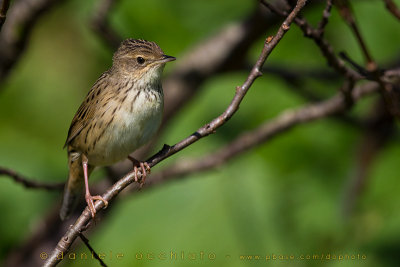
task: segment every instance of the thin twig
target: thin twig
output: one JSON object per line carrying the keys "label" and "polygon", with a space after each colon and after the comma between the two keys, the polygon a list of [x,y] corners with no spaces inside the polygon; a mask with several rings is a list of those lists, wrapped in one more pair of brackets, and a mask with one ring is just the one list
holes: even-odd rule
{"label": "thin twig", "polygon": [[373,61],[372,57],[362,36],[358,26],[357,25],[356,20],[349,2],[347,1],[349,0],[335,0],[335,4],[338,8],[339,9],[339,13],[350,28],[355,36],[362,50],[366,60],[369,63],[373,62]]}
{"label": "thin twig", "polygon": [[400,10],[397,6],[393,0],[384,0],[386,7],[390,13],[392,13],[396,18],[400,20]]}
{"label": "thin twig", "polygon": [[[182,141],[171,147],[166,147],[154,156],[149,159],[148,163],[152,167],[158,163],[199,140],[200,139],[213,133],[221,126],[227,122],[235,113],[238,109],[241,102],[253,83],[261,74],[260,70],[266,59],[282,38],[289,29],[291,23],[300,11],[305,5],[308,0],[298,0],[297,4],[293,10],[288,16],[282,24],[277,33],[274,37],[268,37],[264,45],[264,47],[255,65],[243,85],[236,88],[236,92],[232,101],[226,110],[218,117],[209,123],[199,129],[193,134]],[[82,227],[88,223],[91,219],[91,215],[87,207],[74,224],[61,239],[45,263],[45,266],[55,266],[62,260],[56,256],[62,253],[68,251],[73,242],[81,231]],[[130,172],[111,187],[102,197],[109,202],[116,196],[126,187],[134,181],[135,172]],[[104,207],[104,203],[97,201],[95,207],[97,211]]]}
{"label": "thin twig", "polygon": [[23,52],[27,43],[31,32],[35,24],[44,12],[65,0],[22,0],[18,1],[14,1],[9,10],[7,15],[7,19],[4,24],[0,32],[0,81],[3,80],[18,60]]}
{"label": "thin twig", "polygon": [[317,31],[320,33],[321,39],[323,35],[324,34],[326,25],[328,24],[329,18],[331,14],[332,2],[332,0],[327,0],[326,3],[325,9],[323,11],[323,15],[319,23],[318,22]]}
{"label": "thin twig", "polygon": [[340,57],[347,62],[359,73],[367,79],[372,80],[371,74],[365,69],[366,68],[360,65],[348,56],[346,52],[342,51],[339,54]]}
{"label": "thin twig", "polygon": [[46,183],[42,182],[34,181],[21,175],[10,169],[4,168],[5,167],[0,167],[0,176],[3,175],[11,178],[16,182],[22,184],[24,187],[29,188],[41,189],[50,190],[62,190],[64,187],[64,183]]}
{"label": "thin twig", "polygon": [[368,77],[370,77],[374,80],[379,84],[381,88],[381,92],[386,104],[388,109],[392,115],[400,117],[400,110],[398,107],[398,102],[393,100],[396,100],[400,97],[398,92],[394,91],[391,83],[386,82],[382,77],[383,73],[379,68],[376,62],[369,51],[366,43],[356,22],[354,14],[349,1],[347,0],[335,0],[334,3],[339,9],[339,13],[350,28],[355,36],[358,43],[363,53],[364,57],[366,61],[366,69],[369,73]]}
{"label": "thin twig", "polygon": [[[300,28],[303,32],[306,37],[313,39],[316,44],[319,48],[326,59],[329,65],[335,69],[339,73],[343,75],[348,79],[356,80],[362,78],[358,73],[351,69],[346,66],[343,61],[336,56],[332,47],[327,40],[323,38],[323,34],[319,30],[314,28],[308,21],[300,17],[296,17],[294,21]],[[274,13],[280,16],[286,16],[287,12],[279,9],[265,0],[261,0],[262,4]]]}
{"label": "thin twig", "polygon": [[78,233],[78,234],[80,238],[87,247],[93,256],[94,258],[98,260],[101,266],[107,267],[107,266],[104,262],[100,257],[98,253],[96,253],[96,252],[89,243],[89,240],[82,234],[84,233]]}

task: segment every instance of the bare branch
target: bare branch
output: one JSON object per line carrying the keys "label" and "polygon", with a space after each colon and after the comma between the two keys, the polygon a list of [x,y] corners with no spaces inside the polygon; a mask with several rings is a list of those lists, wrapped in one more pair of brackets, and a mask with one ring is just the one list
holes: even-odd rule
{"label": "bare branch", "polygon": [[1,167],[0,168],[0,176],[2,175],[7,176],[11,178],[16,182],[22,184],[24,187],[29,188],[39,189],[52,190],[62,190],[64,187],[64,183],[47,183],[35,181],[32,180],[22,176],[22,175],[16,173],[15,171]]}
{"label": "bare branch", "polygon": [[98,260],[101,266],[107,267],[107,266],[104,262],[99,256],[89,243],[89,240],[81,233],[78,234],[80,238],[87,247],[93,256],[94,258]]}
{"label": "bare branch", "polygon": [[397,6],[393,0],[384,0],[386,7],[390,13],[392,13],[396,18],[400,20],[400,10]]}
{"label": "bare branch", "polygon": [[340,14],[345,21],[353,32],[360,47],[367,63],[366,68],[369,74],[367,77],[370,77],[377,82],[380,86],[382,95],[387,105],[387,109],[389,110],[391,114],[395,116],[400,117],[400,109],[398,105],[399,103],[400,95],[394,88],[393,84],[386,82],[382,77],[383,73],[378,67],[377,63],[373,58],[369,51],[365,41],[360,31],[358,26],[352,9],[350,4],[348,0],[335,0],[335,5],[338,6]]}
{"label": "bare branch", "polygon": [[317,30],[320,34],[321,38],[323,34],[324,34],[326,25],[327,25],[331,13],[332,3],[333,5],[332,1],[334,0],[327,0],[326,3],[325,9],[324,9],[322,18],[320,22],[318,24]]}
{"label": "bare branch", "polygon": [[[351,69],[346,66],[343,61],[336,56],[332,47],[327,41],[327,40],[323,38],[323,32],[319,31],[320,30],[314,28],[308,21],[301,17],[297,17],[294,21],[300,28],[303,32],[306,37],[313,39],[316,44],[320,49],[323,55],[326,59],[329,65],[335,69],[339,73],[343,75],[348,79],[356,80],[362,78],[358,73]],[[281,16],[286,16],[287,12],[286,11],[282,11],[266,1],[267,0],[261,0],[261,3],[274,13]]]}
{"label": "bare branch", "polygon": [[[171,147],[167,147],[148,160],[149,165],[152,167],[158,163],[190,145],[202,138],[211,134],[230,119],[238,109],[241,102],[257,77],[261,76],[260,68],[261,69],[266,59],[282,38],[289,29],[291,23],[300,11],[306,5],[307,0],[298,0],[297,5],[284,21],[275,36],[267,38],[260,56],[246,80],[241,86],[237,87],[235,95],[231,103],[225,111],[218,117],[209,123],[199,129],[192,135]],[[66,252],[86,224],[91,220],[91,216],[89,210],[85,209],[82,214],[75,223],[60,240],[56,247],[50,255],[48,259],[45,263],[45,266],[55,266],[61,260],[56,256],[61,253]],[[134,181],[134,172],[130,172],[116,183],[105,193],[102,197],[109,202],[116,196],[126,187]],[[104,203],[99,201],[94,205],[97,211],[104,207]]]}
{"label": "bare branch", "polygon": [[[347,101],[343,94],[338,93],[337,95],[327,100],[300,108],[286,111],[276,117],[272,120],[265,123],[254,130],[243,134],[229,144],[215,152],[202,157],[201,159],[189,159],[180,161],[153,175],[148,181],[146,188],[152,186],[157,185],[171,179],[175,179],[192,173],[205,171],[220,166],[230,159],[242,154],[244,152],[272,139],[274,137],[298,125],[334,115],[340,114],[348,109]],[[352,100],[354,102],[367,95],[378,91],[378,86],[375,82],[371,82],[355,88],[352,92]]]}
{"label": "bare branch", "polygon": [[45,11],[56,5],[64,0],[15,0],[8,12],[7,20],[5,22],[0,33],[0,82],[5,77],[17,61],[24,50],[25,47],[31,32],[36,22]]}
{"label": "bare branch", "polygon": [[338,8],[340,14],[345,21],[353,32],[362,50],[366,60],[369,63],[373,62],[372,56],[370,54],[367,48],[366,44],[361,35],[361,33],[356,23],[355,17],[354,16],[353,11],[348,0],[335,0],[335,4]]}

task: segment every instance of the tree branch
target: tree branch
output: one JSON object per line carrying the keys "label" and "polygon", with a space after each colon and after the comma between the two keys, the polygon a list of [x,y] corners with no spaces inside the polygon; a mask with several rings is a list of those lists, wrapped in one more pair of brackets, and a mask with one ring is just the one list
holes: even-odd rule
{"label": "tree branch", "polygon": [[[176,179],[185,175],[208,170],[219,166],[223,164],[227,161],[271,139],[279,134],[288,130],[298,125],[334,115],[340,114],[348,109],[345,97],[340,92],[337,95],[327,100],[317,103],[308,105],[304,107],[285,111],[273,119],[263,124],[256,129],[241,135],[229,144],[215,152],[202,157],[201,159],[189,159],[180,161],[172,165],[157,173],[153,174],[146,184],[146,188],[159,184],[171,179]],[[356,101],[365,96],[378,91],[378,86],[375,82],[371,82],[355,88],[352,92],[353,101]]]}
{"label": "tree branch", "polygon": [[64,187],[64,183],[47,183],[35,181],[29,179],[21,175],[10,169],[5,169],[7,168],[0,167],[0,176],[2,175],[7,176],[11,178],[16,182],[22,184],[24,187],[29,188],[41,189],[50,190],[62,190]]}
{"label": "tree branch", "polygon": [[[348,79],[356,80],[362,78],[358,73],[351,69],[346,66],[343,61],[336,56],[332,47],[327,40],[323,38],[323,31],[314,28],[308,21],[301,17],[297,17],[294,21],[299,27],[303,32],[306,37],[310,38],[314,41],[321,51],[323,55],[326,59],[329,65],[335,69],[339,73],[346,77]],[[282,11],[266,1],[267,0],[261,0],[261,3],[274,13],[280,16],[286,16],[287,12],[286,11]],[[324,19],[326,10],[328,11],[329,5],[326,6],[322,21],[323,21],[327,18]]]}
{"label": "tree branch", "polygon": [[386,7],[390,13],[392,13],[396,18],[400,20],[400,10],[397,6],[393,0],[384,0]]}
{"label": "tree branch", "polygon": [[[307,0],[298,0],[297,5],[284,21],[274,37],[268,37],[260,56],[245,82],[236,89],[236,93],[231,103],[225,111],[218,117],[209,123],[199,129],[192,135],[171,147],[166,147],[154,156],[149,159],[148,163],[152,167],[161,161],[192,144],[202,138],[211,134],[230,119],[238,109],[241,102],[253,83],[261,74],[260,70],[266,59],[282,38],[289,29],[291,23],[300,11],[306,5]],[[74,224],[60,240],[48,259],[45,263],[45,266],[54,266],[61,260],[56,256],[67,251],[83,228],[91,219],[90,211],[86,208]],[[105,193],[102,197],[109,202],[116,196],[126,187],[134,181],[134,172],[130,172],[116,183]],[[104,207],[104,203],[99,201],[94,205],[97,211]]]}
{"label": "tree branch", "polygon": [[333,2],[332,1],[334,0],[327,0],[326,3],[325,9],[324,9],[322,18],[318,24],[317,30],[320,34],[321,37],[324,34],[326,25],[327,25],[331,12],[331,10]]}
{"label": "tree branch", "polygon": [[108,266],[104,263],[104,262],[99,256],[89,243],[89,240],[81,233],[78,234],[83,243],[85,244],[93,256],[94,258],[98,260],[101,266],[106,267]]}
{"label": "tree branch", "polygon": [[369,51],[366,43],[356,22],[354,14],[349,1],[347,0],[335,0],[335,4],[338,8],[340,14],[349,27],[352,31],[361,49],[363,54],[366,61],[366,69],[368,74],[367,77],[378,82],[381,88],[381,92],[384,100],[390,113],[395,116],[400,117],[400,110],[399,106],[400,94],[396,91],[391,83],[387,82],[382,78],[383,74],[378,65],[374,59]]}
{"label": "tree branch", "polygon": [[24,50],[31,32],[37,21],[44,12],[55,6],[55,4],[62,2],[64,0],[15,0],[8,12],[7,20],[5,22],[0,33],[0,81],[4,79],[13,66],[18,60]]}

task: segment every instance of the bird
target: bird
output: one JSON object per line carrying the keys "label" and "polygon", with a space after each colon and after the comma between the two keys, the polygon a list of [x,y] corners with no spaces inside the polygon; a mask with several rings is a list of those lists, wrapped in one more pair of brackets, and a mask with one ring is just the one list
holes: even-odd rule
{"label": "bird", "polygon": [[[95,167],[111,165],[126,158],[130,159],[134,163],[135,181],[143,185],[146,176],[150,171],[149,165],[145,162],[141,162],[130,156],[131,153],[149,141],[158,130],[162,120],[164,101],[164,97],[161,80],[164,67],[167,62],[177,60],[172,56],[165,55],[163,51],[155,42],[132,38],[122,41],[112,58],[112,66],[99,77],[86,96],[72,120],[64,147],[67,147],[69,172],[68,179],[64,189],[63,200],[60,212],[60,217],[63,221],[70,216],[79,201],[84,185],[85,189],[85,200],[94,219],[96,212],[93,201],[103,201],[106,207],[109,203],[99,195],[92,196],[89,187],[89,176]],[[142,177],[138,182],[138,167],[142,172]]]}

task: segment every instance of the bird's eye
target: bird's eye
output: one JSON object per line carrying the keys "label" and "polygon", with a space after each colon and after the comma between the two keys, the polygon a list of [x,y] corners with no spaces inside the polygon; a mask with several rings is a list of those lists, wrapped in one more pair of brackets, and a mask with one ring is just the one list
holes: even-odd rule
{"label": "bird's eye", "polygon": [[142,57],[137,57],[137,60],[138,64],[142,65],[145,61],[146,60]]}

